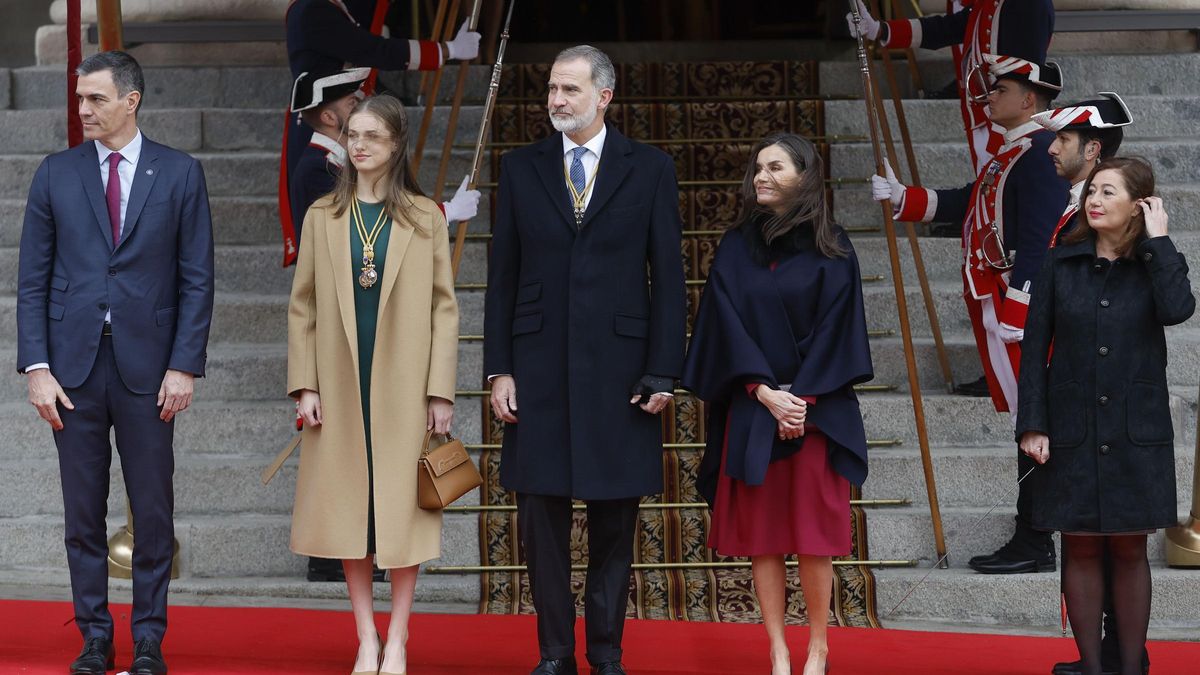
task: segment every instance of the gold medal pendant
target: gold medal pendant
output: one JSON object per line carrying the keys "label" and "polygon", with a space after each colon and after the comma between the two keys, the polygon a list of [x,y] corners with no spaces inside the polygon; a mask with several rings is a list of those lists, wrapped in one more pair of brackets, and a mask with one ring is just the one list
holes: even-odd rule
{"label": "gold medal pendant", "polygon": [[373,263],[374,257],[373,250],[373,246],[365,244],[362,259],[362,267],[358,281],[360,285],[363,289],[370,289],[378,280],[378,274]]}
{"label": "gold medal pendant", "polygon": [[352,204],[351,215],[363,245],[362,266],[358,280],[359,285],[365,290],[372,288],[378,282],[379,276],[374,263],[374,245],[379,236],[385,221],[386,210],[381,212],[370,233],[366,232],[360,209],[356,201]]}

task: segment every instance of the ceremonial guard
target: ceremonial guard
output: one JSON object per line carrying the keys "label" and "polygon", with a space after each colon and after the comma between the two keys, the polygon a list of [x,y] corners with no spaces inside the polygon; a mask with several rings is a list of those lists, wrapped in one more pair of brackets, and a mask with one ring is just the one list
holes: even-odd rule
{"label": "ceremonial guard", "polygon": [[[1123,140],[1123,128],[1132,122],[1132,116],[1120,96],[1112,92],[1100,92],[1101,98],[1079,102],[1034,115],[1033,119],[1050,131],[1055,132],[1056,137],[1049,150],[1059,176],[1072,183],[1067,207],[1060,218],[1050,242],[1052,248],[1058,245],[1064,235],[1075,227],[1082,190],[1087,178],[1101,161],[1115,156]],[[1105,555],[1104,560],[1105,596],[1103,606],[1103,638],[1101,646],[1101,668],[1104,673],[1117,673],[1120,669],[1118,630],[1112,597],[1112,557]],[[1080,675],[1084,672],[1082,661],[1055,663],[1052,675]],[[1149,670],[1149,655],[1143,648],[1143,668]],[[1064,550],[1062,575],[1068,574]]]}
{"label": "ceremonial guard", "polygon": [[[1068,184],[1056,174],[1048,149],[1055,136],[1032,119],[1062,88],[1061,72],[1055,63],[1042,65],[1014,57],[987,55],[983,59],[996,80],[988,101],[991,120],[1005,129],[1004,143],[981,171],[972,185],[948,191],[902,186],[888,168],[888,178],[872,177],[874,198],[889,199],[898,206],[897,219],[911,221],[962,221],[964,296],[982,362],[988,391],[997,411],[1015,413],[1020,346],[1033,282],[1067,200]],[[1013,573],[1055,570],[1056,558],[1050,535],[1031,529],[1029,517],[1030,502],[1024,486],[1018,498],[1017,530],[1012,540],[993,555],[972,557],[970,566],[984,573]],[[1032,460],[1018,452],[1019,476],[1033,466]]]}
{"label": "ceremonial guard", "polygon": [[[478,55],[480,33],[468,30],[465,21],[454,39],[444,43],[383,36],[381,31],[389,0],[292,0],[286,15],[286,34],[289,63],[293,79],[306,74],[333,74],[350,65],[389,70],[437,70],[448,60],[472,60]],[[294,213],[290,186],[299,157],[310,140],[313,131],[295,112],[289,111],[285,125],[279,184],[279,209],[284,242],[284,267],[295,263],[303,214]],[[373,69],[363,87],[366,94],[373,93],[375,74]],[[455,199],[465,190],[461,187]]]}
{"label": "ceremonial guard", "polygon": [[[952,47],[962,117],[974,167],[979,172],[1006,141],[1004,131],[989,119],[986,108],[989,89],[986,73],[986,56],[1002,54],[1041,64],[1045,62],[1047,49],[1054,31],[1054,8],[1051,0],[956,0],[947,8],[953,10],[945,14],[925,16],[918,19],[897,19],[881,22],[871,16],[862,0],[858,0],[863,37],[880,40],[882,47],[892,49],[914,48],[937,49]],[[846,15],[853,36],[854,30],[851,14]]]}

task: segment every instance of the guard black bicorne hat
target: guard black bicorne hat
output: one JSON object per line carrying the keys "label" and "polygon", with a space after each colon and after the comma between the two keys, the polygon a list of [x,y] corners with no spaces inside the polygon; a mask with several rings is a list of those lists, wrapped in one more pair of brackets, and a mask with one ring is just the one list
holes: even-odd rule
{"label": "guard black bicorne hat", "polygon": [[356,68],[324,73],[302,73],[295,81],[292,94],[291,112],[295,113],[310,109],[322,104],[342,98],[358,90],[370,74],[370,68]]}
{"label": "guard black bicorne hat", "polygon": [[1083,101],[1033,115],[1033,119],[1047,129],[1055,132],[1063,130],[1075,131],[1090,128],[1105,129],[1125,126],[1131,124],[1132,117],[1128,108],[1119,95],[1113,92],[1100,92],[1101,98]]}
{"label": "guard black bicorne hat", "polygon": [[1062,69],[1057,63],[1050,61],[1042,64],[1014,57],[999,55],[987,54],[983,56],[987,64],[988,73],[993,81],[1005,78],[1027,82],[1042,89],[1050,94],[1052,98],[1062,91],[1063,85]]}

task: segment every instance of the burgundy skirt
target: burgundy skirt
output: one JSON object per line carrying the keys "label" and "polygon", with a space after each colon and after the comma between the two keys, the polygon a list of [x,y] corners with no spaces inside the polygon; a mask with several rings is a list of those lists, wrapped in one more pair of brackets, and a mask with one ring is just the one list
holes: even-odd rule
{"label": "burgundy skirt", "polygon": [[728,430],[724,441],[714,509],[712,515],[708,545],[722,555],[732,556],[786,555],[843,556],[851,553],[850,503],[850,483],[834,470],[829,461],[826,436],[813,426],[808,426],[801,449],[788,457],[770,462],[762,485],[751,486],[726,474],[725,467],[728,449]]}

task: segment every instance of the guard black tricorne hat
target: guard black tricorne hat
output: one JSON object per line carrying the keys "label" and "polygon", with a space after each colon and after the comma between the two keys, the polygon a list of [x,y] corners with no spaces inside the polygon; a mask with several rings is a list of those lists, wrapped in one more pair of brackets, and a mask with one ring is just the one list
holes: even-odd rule
{"label": "guard black tricorne hat", "polygon": [[369,77],[371,69],[363,67],[338,71],[330,73],[302,73],[295,81],[292,94],[291,112],[295,113],[310,109],[322,104],[342,98],[358,90]]}
{"label": "guard black tricorne hat", "polygon": [[1033,115],[1033,119],[1047,129],[1056,132],[1063,130],[1074,131],[1091,128],[1104,129],[1126,126],[1132,123],[1132,117],[1128,108],[1119,95],[1113,92],[1099,92],[1101,98],[1083,101]]}
{"label": "guard black tricorne hat", "polygon": [[987,63],[987,71],[993,81],[1004,78],[1027,82],[1042,89],[1054,97],[1060,93],[1063,87],[1062,68],[1056,63],[1048,60],[1043,66],[1035,62],[1008,56],[987,54],[983,57]]}

